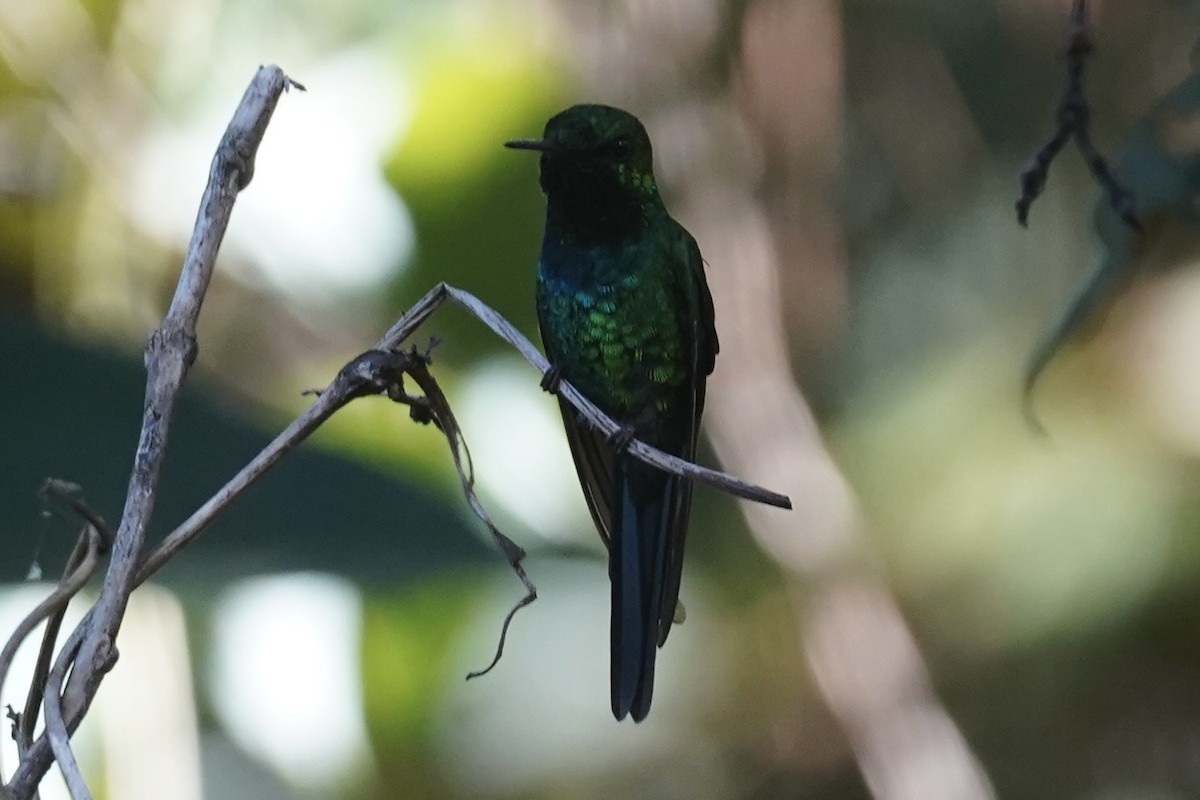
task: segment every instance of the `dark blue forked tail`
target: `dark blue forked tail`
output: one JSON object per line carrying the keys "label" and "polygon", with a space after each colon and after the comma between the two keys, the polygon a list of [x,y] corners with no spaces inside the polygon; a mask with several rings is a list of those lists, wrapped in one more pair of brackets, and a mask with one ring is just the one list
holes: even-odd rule
{"label": "dark blue forked tail", "polygon": [[664,613],[674,615],[674,607],[663,610],[667,567],[667,550],[670,539],[673,501],[680,480],[623,455],[618,462],[613,495],[615,502],[610,560],[610,579],[612,588],[611,647],[611,685],[613,714],[619,721],[629,714],[638,722],[645,717],[651,705],[660,621]]}

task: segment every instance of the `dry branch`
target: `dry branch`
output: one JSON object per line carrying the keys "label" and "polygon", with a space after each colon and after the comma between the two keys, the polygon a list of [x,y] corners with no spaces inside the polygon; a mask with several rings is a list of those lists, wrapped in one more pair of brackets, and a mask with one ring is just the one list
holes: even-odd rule
{"label": "dry branch", "polygon": [[[306,438],[343,405],[363,393],[362,376],[357,372],[366,353],[345,365],[331,385],[319,393],[315,402],[290,424],[223,487],[162,541],[144,560],[137,571],[136,584],[145,581],[199,534],[247,488]],[[526,360],[543,373],[549,368],[548,362],[531,342],[514,328],[504,317],[471,294],[440,282],[407,311],[373,347],[372,352],[396,352],[445,301],[451,300],[466,309],[519,352]],[[790,498],[665,453],[635,439],[627,451],[646,463],[746,499],[782,508],[791,508]],[[566,381],[562,381],[558,391],[596,427],[607,434],[615,434],[621,428]],[[371,393],[382,393],[384,389],[376,387]]]}
{"label": "dry branch", "polygon": [[[64,752],[59,738],[74,731],[116,656],[114,644],[135,580],[148,525],[154,506],[160,471],[177,394],[196,355],[195,326],[237,194],[249,184],[253,174],[255,155],[280,94],[295,84],[276,66],[261,67],[248,87],[217,149],[176,291],[162,325],[151,335],[144,354],[148,377],[143,420],[127,495],[109,566],[97,602],[70,639],[79,649],[71,658],[65,649],[50,677],[64,678],[70,665],[70,677],[61,698],[61,729],[57,735],[44,735],[34,742],[7,786],[16,800],[30,799],[54,756]],[[67,776],[74,797],[82,797],[75,782]],[[45,710],[58,709],[58,698]]]}
{"label": "dry branch", "polygon": [[45,728],[52,752],[67,785],[72,800],[92,800],[92,796],[84,780],[70,744],[70,733],[63,715],[62,705],[62,689],[66,672],[76,658],[78,645],[64,648],[47,678],[44,692]]}
{"label": "dry branch", "polygon": [[[470,677],[489,671],[502,654],[507,629],[516,611],[536,599],[536,590],[520,566],[525,551],[497,529],[475,494],[469,453],[448,402],[428,369],[428,354],[399,350],[420,324],[448,299],[465,308],[545,375],[550,366],[536,347],[497,312],[469,293],[441,282],[404,314],[372,349],[348,363],[318,398],[237,474],[148,554],[143,553],[145,533],[153,509],[175,398],[197,353],[196,322],[237,193],[250,182],[255,154],[279,95],[295,84],[276,67],[261,68],[245,94],[217,150],[174,299],[161,326],[150,337],[145,354],[148,376],[143,423],[129,488],[110,563],[99,598],[65,642],[41,692],[47,731],[25,748],[20,765],[7,786],[0,786],[0,799],[29,800],[52,762],[57,759],[75,800],[89,797],[68,741],[117,656],[114,643],[131,592],[164,565],[200,533],[245,490],[345,404],[358,397],[381,394],[410,406],[414,421],[436,423],[446,437],[469,506],[488,527],[509,564],[525,586],[526,594],[506,615],[493,664]],[[670,455],[634,439],[626,451],[648,464],[749,500],[782,508],[792,508],[789,498]],[[60,610],[91,574],[100,545],[87,547],[84,563],[69,572],[70,578],[25,621],[4,650],[6,658],[45,616]],[[556,390],[598,429],[612,437],[622,429],[565,380]],[[409,395],[402,386],[405,374],[417,383],[424,395]],[[95,524],[87,529],[103,542]],[[7,662],[0,657],[0,680]]]}
{"label": "dry branch", "polygon": [[[86,584],[98,568],[103,544],[101,537],[92,525],[87,524],[68,563],[63,579],[53,592],[24,617],[0,651],[0,691],[19,647],[42,621],[52,617],[60,621],[68,603]],[[14,725],[14,739],[29,742],[36,720],[36,705],[27,704],[24,713],[11,715]],[[48,662],[48,656],[42,655],[32,681],[32,687],[39,687],[45,680],[45,668],[43,659]],[[52,638],[57,632],[57,625],[51,624],[47,629],[47,638],[51,640],[50,647],[42,647],[42,654],[52,651],[53,643]]]}
{"label": "dry branch", "polygon": [[[544,376],[551,367],[541,352],[506,319],[469,292],[441,283],[432,290],[395,324],[376,346],[381,349],[391,349],[399,345],[413,329],[448,298],[467,310],[517,351]],[[649,465],[755,502],[786,509],[792,508],[789,497],[743,481],[721,472],[705,468],[657,449],[639,440],[633,440],[628,447],[628,452]],[[621,426],[611,419],[567,381],[560,381],[557,391],[596,428],[611,438],[623,432]]]}

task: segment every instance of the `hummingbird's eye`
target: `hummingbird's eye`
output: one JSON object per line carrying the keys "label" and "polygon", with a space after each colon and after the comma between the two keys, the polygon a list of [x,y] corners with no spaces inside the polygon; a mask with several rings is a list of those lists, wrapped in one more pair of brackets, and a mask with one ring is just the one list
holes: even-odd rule
{"label": "hummingbird's eye", "polygon": [[613,157],[619,160],[623,160],[629,157],[632,153],[632,142],[626,137],[619,137],[611,144],[610,151]]}

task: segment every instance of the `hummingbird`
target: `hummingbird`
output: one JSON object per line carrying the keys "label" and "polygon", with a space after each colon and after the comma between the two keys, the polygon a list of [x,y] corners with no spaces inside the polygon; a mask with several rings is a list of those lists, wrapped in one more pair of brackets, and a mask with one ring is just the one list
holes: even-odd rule
{"label": "hummingbird", "polygon": [[712,302],[697,241],[667,213],[653,174],[651,142],[642,123],[631,113],[605,105],[575,105],[548,119],[541,139],[508,141],[507,147],[540,152],[540,185],[547,199],[545,229],[536,277],[536,308],[542,342],[551,365],[542,384],[552,392],[564,378],[623,428],[613,439],[594,429],[560,398],[559,403],[569,446],[590,514],[608,550],[611,588],[611,704],[615,719],[645,719],[651,704],[657,648],[663,646],[676,616],[692,490],[690,481],[645,464],[625,451],[632,437],[689,461],[694,457],[707,377],[712,372],[718,347]]}

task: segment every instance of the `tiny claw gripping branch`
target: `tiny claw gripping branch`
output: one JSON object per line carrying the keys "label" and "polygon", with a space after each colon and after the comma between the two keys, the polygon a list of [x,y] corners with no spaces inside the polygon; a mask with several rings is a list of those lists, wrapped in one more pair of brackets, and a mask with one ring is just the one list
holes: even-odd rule
{"label": "tiny claw gripping branch", "polygon": [[540,384],[540,388],[544,391],[551,394],[557,394],[563,378],[562,368],[556,365],[551,365],[543,374]]}

